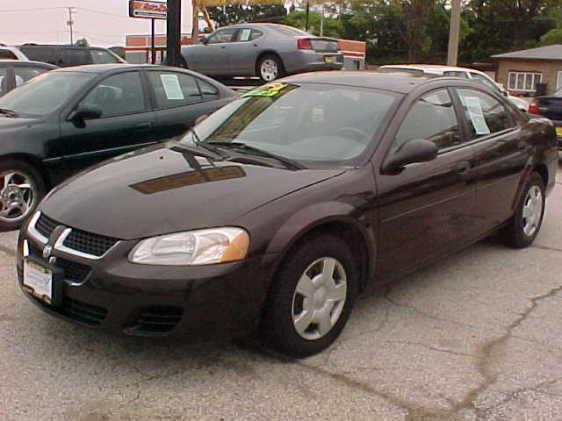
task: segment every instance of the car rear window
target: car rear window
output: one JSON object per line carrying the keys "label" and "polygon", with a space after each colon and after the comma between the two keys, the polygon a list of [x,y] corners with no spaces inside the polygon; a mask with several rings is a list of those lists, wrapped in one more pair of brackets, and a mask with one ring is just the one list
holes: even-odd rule
{"label": "car rear window", "polygon": [[275,25],[270,25],[269,28],[289,36],[310,36],[310,34],[306,32],[299,29],[287,26]]}

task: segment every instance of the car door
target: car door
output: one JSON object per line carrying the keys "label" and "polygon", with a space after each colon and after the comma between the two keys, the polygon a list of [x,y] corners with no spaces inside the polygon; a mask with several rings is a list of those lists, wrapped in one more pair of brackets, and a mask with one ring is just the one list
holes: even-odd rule
{"label": "car door", "polygon": [[155,138],[163,140],[172,138],[182,134],[194,125],[196,119],[203,115],[210,114],[226,102],[220,98],[218,89],[207,82],[191,74],[182,72],[153,70],[146,73],[152,93],[156,121],[155,132]]}
{"label": "car door", "polygon": [[[475,234],[474,211],[476,189],[469,171],[472,154],[470,148],[464,147],[464,140],[458,110],[454,105],[451,94],[445,87],[424,94],[412,103],[403,105],[396,118],[402,122],[391,137],[391,144],[386,154],[387,160],[409,140],[423,138],[435,143],[439,150],[437,158],[428,162],[408,165],[399,173],[385,173],[380,169],[376,176],[379,213],[377,267],[379,275],[384,279],[407,271],[468,241]],[[408,110],[404,116],[404,107]]]}
{"label": "car door", "polygon": [[139,71],[127,71],[109,76],[98,82],[76,105],[75,110],[86,107],[92,109],[98,109],[102,112],[100,118],[86,120],[82,123],[70,120],[64,115],[61,124],[61,139],[57,144],[59,155],[63,157],[63,166],[71,173],[110,157],[154,143],[155,114],[150,110],[142,78]]}
{"label": "car door", "polygon": [[[199,55],[199,61],[197,68],[203,73],[209,75],[215,75],[222,76],[235,75],[231,68],[231,53],[232,45],[238,30],[237,28],[224,28],[218,30],[209,36],[206,43],[200,46]],[[187,59],[189,66],[189,57]]]}
{"label": "car door", "polygon": [[527,164],[531,156],[530,134],[521,129],[517,118],[499,95],[496,97],[486,92],[471,88],[456,88],[455,91],[461,105],[463,118],[466,125],[468,142],[475,154],[472,163],[472,172],[477,185],[476,211],[482,232],[493,229],[506,220],[511,216],[518,188]]}
{"label": "car door", "polygon": [[228,52],[230,61],[230,66],[233,73],[240,76],[253,76],[255,73],[256,63],[260,48],[261,39],[264,33],[256,29],[248,28],[240,28],[238,31],[234,40],[228,47],[229,48]]}

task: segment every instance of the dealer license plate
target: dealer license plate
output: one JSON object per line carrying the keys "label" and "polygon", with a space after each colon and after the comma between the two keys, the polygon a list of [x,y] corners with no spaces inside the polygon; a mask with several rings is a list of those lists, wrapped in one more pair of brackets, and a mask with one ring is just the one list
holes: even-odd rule
{"label": "dealer license plate", "polygon": [[34,262],[25,259],[24,264],[24,268],[23,285],[29,289],[34,296],[52,305],[53,287],[53,275],[52,271]]}
{"label": "dealer license plate", "polygon": [[562,126],[558,127],[556,127],[556,134],[558,137],[562,137]]}
{"label": "dealer license plate", "polygon": [[325,55],[324,60],[326,64],[330,64],[334,63],[334,57],[332,56],[326,56]]}

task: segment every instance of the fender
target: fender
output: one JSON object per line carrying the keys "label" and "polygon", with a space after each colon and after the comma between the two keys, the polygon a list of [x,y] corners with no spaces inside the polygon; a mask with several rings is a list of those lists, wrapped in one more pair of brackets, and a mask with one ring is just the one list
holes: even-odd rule
{"label": "fender", "polygon": [[375,255],[376,251],[374,234],[370,228],[371,222],[366,214],[348,203],[335,201],[316,203],[301,209],[295,213],[283,223],[275,233],[266,250],[266,255],[273,254],[279,255],[275,265],[275,270],[295,244],[307,234],[323,225],[327,225],[333,223],[340,223],[355,229],[362,237],[367,250],[366,262],[367,266],[365,276],[369,279],[373,279]]}

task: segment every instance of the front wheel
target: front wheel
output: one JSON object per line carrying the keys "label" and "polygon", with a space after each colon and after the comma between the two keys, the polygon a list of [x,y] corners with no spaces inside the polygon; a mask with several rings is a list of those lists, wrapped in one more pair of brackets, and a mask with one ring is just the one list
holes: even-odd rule
{"label": "front wheel", "polygon": [[45,185],[40,175],[36,169],[27,163],[19,161],[5,161],[0,164],[0,230],[7,230],[17,229],[35,209],[45,193]]}
{"label": "front wheel", "polygon": [[525,248],[532,244],[539,232],[543,219],[545,207],[545,184],[541,176],[537,173],[533,172],[524,188],[522,196],[515,213],[507,226],[503,228],[501,234],[506,244],[515,248]]}
{"label": "front wheel", "polygon": [[324,235],[309,240],[293,251],[284,263],[277,275],[270,294],[264,318],[262,333],[269,345],[278,351],[291,357],[300,358],[318,353],[330,346],[342,331],[349,317],[357,291],[358,279],[358,270],[353,256],[345,242],[335,237]]}

